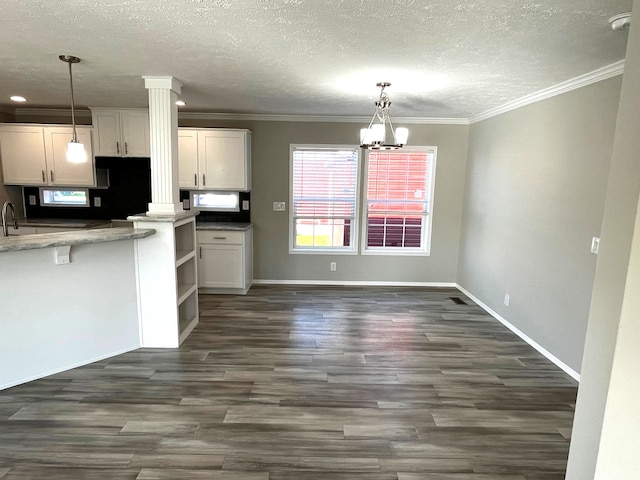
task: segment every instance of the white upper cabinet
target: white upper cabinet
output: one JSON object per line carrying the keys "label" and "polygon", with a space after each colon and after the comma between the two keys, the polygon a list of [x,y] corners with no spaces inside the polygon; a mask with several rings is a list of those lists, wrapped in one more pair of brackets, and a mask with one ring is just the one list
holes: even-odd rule
{"label": "white upper cabinet", "polygon": [[179,131],[179,156],[180,188],[216,190],[247,191],[251,190],[251,134],[250,130],[234,129],[181,129]]}
{"label": "white upper cabinet", "polygon": [[178,148],[179,170],[179,187],[185,189],[196,189],[199,187],[198,164],[198,133],[196,130],[184,129],[178,129]]}
{"label": "white upper cabinet", "polygon": [[72,126],[48,126],[5,124],[0,127],[0,156],[2,163],[4,183],[14,185],[47,185],[70,186],[95,186],[95,174],[92,149],[91,127],[76,127],[78,139],[84,146],[87,154],[87,163],[74,164],[67,161],[66,154],[67,145],[72,137]]}
{"label": "white upper cabinet", "polygon": [[49,177],[49,185],[72,186],[95,186],[93,158],[92,152],[91,131],[89,128],[80,128],[76,127],[78,141],[84,145],[87,156],[87,162],[83,163],[71,163],[66,159],[67,146],[71,138],[72,132],[72,128],[66,127],[45,127],[44,132],[45,148]]}
{"label": "white upper cabinet", "polygon": [[0,129],[0,157],[2,164],[4,184],[27,185],[46,185],[45,173],[47,168],[45,154],[43,127],[16,125],[2,125]]}
{"label": "white upper cabinet", "polygon": [[93,125],[95,130],[95,156],[123,157],[150,157],[150,149],[149,117],[147,109],[113,109],[91,108]]}

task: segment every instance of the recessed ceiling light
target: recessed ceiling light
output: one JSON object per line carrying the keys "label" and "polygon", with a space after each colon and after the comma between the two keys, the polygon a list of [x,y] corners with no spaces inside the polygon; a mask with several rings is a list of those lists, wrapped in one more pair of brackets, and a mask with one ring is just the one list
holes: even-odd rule
{"label": "recessed ceiling light", "polygon": [[187,104],[182,100],[177,100],[176,103],[177,106],[184,106]]}
{"label": "recessed ceiling light", "polygon": [[623,13],[612,17],[608,20],[613,30],[625,30],[630,27],[631,19],[631,13],[627,12],[628,13]]}
{"label": "recessed ceiling light", "polygon": [[27,100],[26,98],[22,96],[14,95],[15,96],[11,96],[10,99],[11,100],[15,102],[26,102]]}

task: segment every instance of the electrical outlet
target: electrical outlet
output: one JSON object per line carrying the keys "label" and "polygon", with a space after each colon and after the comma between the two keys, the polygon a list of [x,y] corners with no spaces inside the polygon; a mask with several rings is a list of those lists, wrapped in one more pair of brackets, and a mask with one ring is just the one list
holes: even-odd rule
{"label": "electrical outlet", "polygon": [[94,197],[94,207],[101,207],[101,197]]}
{"label": "electrical outlet", "polygon": [[36,205],[36,196],[34,195],[29,195],[28,197],[29,201],[29,205],[33,206]]}
{"label": "electrical outlet", "polygon": [[599,252],[599,247],[600,239],[597,237],[593,237],[592,240],[591,249],[591,253],[596,254],[596,256]]}
{"label": "electrical outlet", "polygon": [[250,206],[249,205],[249,200],[243,200],[242,203],[242,210],[246,211],[249,210]]}
{"label": "electrical outlet", "polygon": [[190,210],[190,199],[186,198],[187,199],[183,199],[182,204],[183,202],[183,209],[186,210]]}
{"label": "electrical outlet", "polygon": [[286,203],[284,202],[273,202],[273,211],[286,211]]}
{"label": "electrical outlet", "polygon": [[504,305],[508,307],[510,303],[510,296],[509,294],[505,294],[504,299]]}
{"label": "electrical outlet", "polygon": [[337,266],[336,262],[330,262],[330,271],[335,271],[337,270]]}

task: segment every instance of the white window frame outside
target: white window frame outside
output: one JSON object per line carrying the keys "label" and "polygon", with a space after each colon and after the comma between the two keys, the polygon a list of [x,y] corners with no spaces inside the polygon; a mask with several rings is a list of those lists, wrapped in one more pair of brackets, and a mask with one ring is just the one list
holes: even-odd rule
{"label": "white window frame outside", "polygon": [[[289,254],[319,254],[342,255],[357,255],[359,246],[359,229],[360,210],[362,163],[362,154],[359,146],[349,145],[319,144],[290,144],[289,157]],[[295,241],[296,231],[295,224],[293,194],[294,194],[293,183],[293,159],[294,151],[298,149],[321,150],[353,150],[357,155],[355,195],[354,200],[354,215],[350,229],[350,247],[295,247]]]}
{"label": "white window frame outside", "polygon": [[424,215],[425,218],[421,232],[421,243],[422,247],[418,248],[414,247],[368,247],[368,224],[367,220],[368,210],[367,194],[368,188],[369,156],[369,151],[366,152],[363,171],[363,182],[361,204],[361,241],[360,250],[362,255],[380,255],[391,256],[395,255],[404,256],[430,256],[432,229],[433,207],[435,188],[435,184],[437,160],[437,147],[429,146],[412,146],[410,147],[404,147],[403,150],[431,153],[433,157],[431,168],[428,188],[429,188],[428,208]]}

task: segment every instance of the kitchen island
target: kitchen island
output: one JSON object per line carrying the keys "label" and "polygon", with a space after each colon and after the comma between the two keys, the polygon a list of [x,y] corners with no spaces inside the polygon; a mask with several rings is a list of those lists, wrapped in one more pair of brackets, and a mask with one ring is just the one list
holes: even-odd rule
{"label": "kitchen island", "polygon": [[135,257],[135,243],[156,233],[153,229],[109,228],[69,232],[29,235],[0,238],[0,389],[6,388],[135,349],[140,347],[140,332]]}

